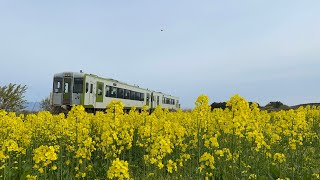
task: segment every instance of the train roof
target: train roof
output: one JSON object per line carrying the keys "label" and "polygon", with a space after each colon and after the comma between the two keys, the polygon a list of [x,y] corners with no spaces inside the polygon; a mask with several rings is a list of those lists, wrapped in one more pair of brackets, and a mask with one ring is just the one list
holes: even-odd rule
{"label": "train roof", "polygon": [[73,75],[73,77],[83,77],[88,74],[84,73],[76,72],[71,72],[67,71],[66,72],[56,73],[55,72],[54,77],[63,77],[68,74]]}

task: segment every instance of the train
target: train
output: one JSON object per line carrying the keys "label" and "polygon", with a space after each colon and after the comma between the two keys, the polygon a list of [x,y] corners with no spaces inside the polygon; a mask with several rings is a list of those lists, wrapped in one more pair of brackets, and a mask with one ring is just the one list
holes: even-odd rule
{"label": "train", "polygon": [[136,85],[132,85],[110,78],[105,78],[92,74],[85,73],[81,71],[79,72],[63,72],[54,74],[53,81],[53,87],[51,95],[51,104],[57,109],[70,110],[73,105],[81,105],[88,111],[100,111],[105,110],[108,104],[113,100],[119,100],[123,102],[124,106],[124,110],[129,110],[134,106],[139,110],[146,105],[151,113],[157,106],[174,111],[180,108],[179,98],[174,96],[144,88],[142,88]]}

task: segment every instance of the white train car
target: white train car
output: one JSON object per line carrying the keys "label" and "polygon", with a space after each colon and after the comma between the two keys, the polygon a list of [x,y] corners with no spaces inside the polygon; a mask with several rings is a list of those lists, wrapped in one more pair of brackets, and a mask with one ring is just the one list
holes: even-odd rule
{"label": "white train car", "polygon": [[176,110],[180,107],[179,102],[179,98],[159,92],[154,91],[134,86],[112,79],[104,78],[91,74],[72,72],[63,72],[55,74],[53,80],[52,105],[56,107],[61,107],[65,109],[70,109],[72,105],[81,105],[90,110],[101,110],[106,109],[106,106],[113,100],[120,100],[124,103],[125,109],[131,109],[134,105],[137,109],[141,109],[146,104],[151,112],[155,107],[159,105],[163,108],[166,108],[172,110]]}

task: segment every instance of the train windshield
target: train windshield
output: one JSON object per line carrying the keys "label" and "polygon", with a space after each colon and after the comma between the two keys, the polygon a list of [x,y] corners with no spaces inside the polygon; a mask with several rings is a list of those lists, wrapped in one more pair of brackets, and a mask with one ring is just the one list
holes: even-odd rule
{"label": "train windshield", "polygon": [[74,88],[73,93],[83,93],[83,78],[74,78]]}
{"label": "train windshield", "polygon": [[53,89],[54,93],[62,93],[62,78],[54,78]]}

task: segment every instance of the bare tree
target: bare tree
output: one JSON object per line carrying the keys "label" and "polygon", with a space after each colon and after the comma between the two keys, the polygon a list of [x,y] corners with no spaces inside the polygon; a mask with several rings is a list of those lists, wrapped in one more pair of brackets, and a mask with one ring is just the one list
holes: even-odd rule
{"label": "bare tree", "polygon": [[40,102],[40,106],[41,110],[48,111],[52,113],[56,110],[55,109],[53,105],[52,105],[50,101],[50,97],[49,97],[42,99],[42,101]]}
{"label": "bare tree", "polygon": [[16,112],[21,110],[25,108],[26,99],[25,101],[24,98],[24,94],[26,91],[28,86],[19,84],[20,85],[10,83],[9,85],[0,87],[0,109],[5,109],[3,110],[9,111]]}

